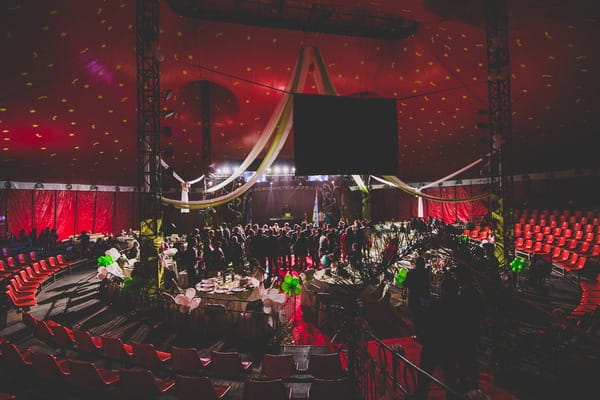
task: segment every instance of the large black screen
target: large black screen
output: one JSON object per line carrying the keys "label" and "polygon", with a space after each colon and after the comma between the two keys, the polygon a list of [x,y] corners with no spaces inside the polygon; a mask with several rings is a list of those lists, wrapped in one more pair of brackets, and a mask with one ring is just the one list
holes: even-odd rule
{"label": "large black screen", "polygon": [[366,98],[298,94],[294,96],[294,109],[293,120],[295,161],[296,175],[306,175],[397,174],[398,156],[398,137],[396,104],[395,99]]}

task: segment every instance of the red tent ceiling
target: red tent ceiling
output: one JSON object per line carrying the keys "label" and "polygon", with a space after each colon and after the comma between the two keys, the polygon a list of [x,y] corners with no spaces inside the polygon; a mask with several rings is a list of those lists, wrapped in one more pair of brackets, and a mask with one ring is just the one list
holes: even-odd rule
{"label": "red tent ceiling", "polygon": [[[163,139],[163,146],[173,145],[175,155],[167,160],[183,178],[192,179],[200,175],[202,145],[199,80],[211,81],[212,139],[213,160],[241,159],[248,153],[274,109],[294,65],[301,46],[319,46],[339,94],[346,95],[367,92],[384,97],[397,97],[400,144],[399,176],[409,181],[434,179],[473,161],[488,149],[489,134],[475,126],[488,118],[477,111],[487,108],[485,34],[478,1],[384,0],[352,2],[358,8],[411,18],[420,22],[419,33],[406,39],[390,41],[244,26],[185,18],[172,11],[164,0],[161,4],[160,64],[162,89],[172,88],[175,95],[162,106],[176,111],[176,116],[162,122],[172,128],[173,136]],[[0,179],[81,183],[136,184],[135,0],[6,0],[0,7],[0,45],[4,56],[0,69]],[[590,2],[559,0],[524,0],[511,2],[511,55],[515,165],[519,171],[597,166],[597,146],[591,146],[591,135],[599,127],[593,113],[598,111],[596,70],[599,56],[592,44],[598,36],[598,10],[583,6]],[[292,146],[288,143],[280,157],[293,158]],[[309,80],[305,91],[314,92],[313,82]]]}

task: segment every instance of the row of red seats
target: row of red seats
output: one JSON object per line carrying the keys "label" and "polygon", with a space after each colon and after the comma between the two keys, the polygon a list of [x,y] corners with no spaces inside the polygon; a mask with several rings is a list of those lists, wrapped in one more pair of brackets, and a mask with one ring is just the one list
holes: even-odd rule
{"label": "row of red seats", "polygon": [[596,210],[589,210],[585,211],[581,210],[560,210],[556,209],[552,210],[547,209],[543,210],[531,209],[515,209],[514,212],[515,217],[532,215],[530,216],[536,216],[540,215],[545,216],[553,215],[555,216],[559,215],[580,217],[584,216],[588,218],[600,217],[600,211]]}
{"label": "row of red seats", "polygon": [[[118,382],[123,395],[133,399],[149,399],[165,393],[175,388],[177,395],[180,399],[221,399],[230,391],[231,385],[215,385],[207,377],[175,375],[175,379],[162,379],[155,377],[150,370],[122,368],[118,370],[99,368],[92,362],[77,361],[72,359],[60,359],[53,355],[25,349],[10,343],[3,343],[0,347],[2,351],[1,358],[4,364],[11,368],[12,373],[30,374],[47,384],[67,383],[94,394]],[[243,400],[273,399],[292,399],[292,389],[285,386],[281,378],[266,380],[247,379],[244,383]],[[308,396],[308,400],[326,400],[334,398],[350,398],[351,394],[348,378],[334,379],[324,379],[314,378],[311,383]]]}
{"label": "row of red seats", "polygon": [[13,265],[6,265],[0,259],[0,273],[10,280],[6,288],[6,293],[14,307],[30,307],[36,305],[36,293],[42,283],[60,270],[67,268],[73,264],[64,260],[61,254],[56,257],[49,257],[48,260],[40,260],[40,262],[34,262],[31,266],[17,267]]}
{"label": "row of red seats", "polygon": [[559,235],[563,232],[570,232],[571,234],[579,232],[583,234],[594,233],[600,233],[600,225],[593,225],[589,224],[585,225],[582,225],[578,223],[571,225],[564,223],[559,226],[556,224],[552,225],[536,225],[515,223],[514,227],[515,231],[520,231],[525,233],[530,232],[539,233],[541,232],[547,234],[557,232],[556,235]]}
{"label": "row of red seats", "polygon": [[[518,241],[515,245],[516,249],[525,252],[550,256],[553,263],[557,264],[566,270],[577,271],[584,269],[587,261],[587,257],[576,252],[574,252],[558,247],[553,247],[548,244],[542,246],[542,242],[535,242],[535,246],[531,240],[527,240],[524,245]],[[596,257],[600,255],[600,246],[594,246],[594,251],[589,257]]]}
{"label": "row of red seats", "polygon": [[543,226],[550,225],[564,224],[571,225],[577,224],[585,225],[590,224],[596,226],[600,225],[600,218],[596,217],[595,218],[579,217],[572,216],[570,217],[562,215],[562,216],[552,216],[543,216],[515,217],[514,220],[517,223],[534,225],[539,224]]}

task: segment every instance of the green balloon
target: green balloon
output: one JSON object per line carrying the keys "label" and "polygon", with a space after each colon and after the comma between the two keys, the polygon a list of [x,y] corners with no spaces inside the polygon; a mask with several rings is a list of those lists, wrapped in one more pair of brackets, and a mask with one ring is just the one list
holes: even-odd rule
{"label": "green balloon", "polygon": [[98,257],[98,266],[108,266],[112,264],[114,262],[111,256],[109,255],[105,255],[107,256],[102,256]]}
{"label": "green balloon", "polygon": [[298,286],[299,282],[299,278],[297,277],[292,277],[291,284],[291,285],[295,287]]}
{"label": "green balloon", "polygon": [[281,286],[281,288],[284,292],[288,292],[289,291],[291,286],[290,285],[289,283],[284,281]]}
{"label": "green balloon", "polygon": [[289,275],[285,275],[284,279],[284,283],[286,283],[290,284],[292,281],[292,276],[288,274]]}
{"label": "green balloon", "polygon": [[295,294],[296,295],[301,293],[302,289],[300,286],[297,286],[293,288],[293,294]]}

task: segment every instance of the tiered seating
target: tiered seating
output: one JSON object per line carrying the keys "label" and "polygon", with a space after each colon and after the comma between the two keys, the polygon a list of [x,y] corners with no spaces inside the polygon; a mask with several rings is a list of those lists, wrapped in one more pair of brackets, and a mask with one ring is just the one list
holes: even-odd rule
{"label": "tiered seating", "polygon": [[[595,211],[567,210],[562,211],[556,210],[533,210],[516,210],[514,215],[515,249],[519,252],[527,254],[538,254],[550,256],[553,263],[567,271],[580,271],[584,269],[589,259],[597,263],[600,259],[600,212]],[[471,231],[465,229],[464,234],[475,240],[482,240],[489,237],[489,228],[477,226]],[[486,236],[481,233],[487,231]]]}

